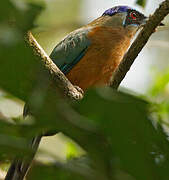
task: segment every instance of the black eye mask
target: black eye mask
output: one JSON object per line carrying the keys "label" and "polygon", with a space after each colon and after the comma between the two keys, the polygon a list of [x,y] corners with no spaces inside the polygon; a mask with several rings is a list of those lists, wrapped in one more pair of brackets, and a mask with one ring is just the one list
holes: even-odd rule
{"label": "black eye mask", "polygon": [[130,8],[127,12],[127,15],[124,26],[131,25],[138,25],[138,26],[142,24],[142,22],[148,17],[145,16],[141,13],[135,10],[130,10]]}

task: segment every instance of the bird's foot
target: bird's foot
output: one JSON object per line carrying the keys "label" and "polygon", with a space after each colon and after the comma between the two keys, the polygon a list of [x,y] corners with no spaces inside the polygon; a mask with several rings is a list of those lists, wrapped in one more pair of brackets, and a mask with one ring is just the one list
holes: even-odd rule
{"label": "bird's foot", "polygon": [[74,86],[78,92],[82,94],[83,95],[84,95],[84,91],[78,86]]}

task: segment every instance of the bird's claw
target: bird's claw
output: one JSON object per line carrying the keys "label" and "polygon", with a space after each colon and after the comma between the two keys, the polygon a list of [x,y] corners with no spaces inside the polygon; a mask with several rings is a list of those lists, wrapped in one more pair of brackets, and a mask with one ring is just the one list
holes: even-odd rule
{"label": "bird's claw", "polygon": [[79,86],[78,86],[74,86],[78,92],[82,94],[83,96],[84,92]]}

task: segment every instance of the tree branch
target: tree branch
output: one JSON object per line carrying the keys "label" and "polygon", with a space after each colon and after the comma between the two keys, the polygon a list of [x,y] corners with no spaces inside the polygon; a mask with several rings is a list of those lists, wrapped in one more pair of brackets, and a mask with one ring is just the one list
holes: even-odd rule
{"label": "tree branch", "polygon": [[[53,82],[53,84],[63,92],[64,92],[64,95],[73,100],[79,100],[83,98],[83,96],[71,83],[66,77],[54,63],[42,48],[38,43],[30,31],[27,34],[26,39],[29,46],[31,46],[36,55],[38,55],[40,58],[42,62],[42,64],[49,73]],[[25,176],[38,149],[40,141],[41,141],[42,135],[39,135],[32,140],[33,143],[31,143],[32,152],[30,156],[26,157],[23,159],[15,159],[12,163],[9,169],[5,178],[5,180],[23,180]]]}
{"label": "tree branch", "polygon": [[75,100],[79,100],[82,99],[83,95],[76,89],[66,77],[55,64],[46,53],[38,43],[30,31],[27,34],[26,38],[28,43],[33,49],[34,50],[36,55],[40,56],[42,63],[48,71],[51,76],[51,80],[52,79],[54,83],[53,83],[56,87],[62,89],[60,90],[64,91],[64,95],[65,95],[70,98]]}
{"label": "tree branch", "polygon": [[148,21],[139,34],[136,39],[131,46],[118,67],[114,74],[113,79],[110,86],[115,89],[118,89],[119,86],[122,81],[125,77],[131,66],[140,52],[146,44],[151,35],[155,32],[155,30],[160,23],[169,13],[169,0],[165,0],[165,1],[161,3],[158,9],[156,9],[155,13],[151,16],[150,17]]}

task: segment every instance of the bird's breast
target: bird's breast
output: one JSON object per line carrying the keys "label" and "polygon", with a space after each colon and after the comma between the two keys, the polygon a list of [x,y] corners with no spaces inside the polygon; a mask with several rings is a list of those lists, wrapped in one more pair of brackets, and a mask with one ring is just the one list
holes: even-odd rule
{"label": "bird's breast", "polygon": [[130,41],[133,36],[133,35],[126,32],[125,28],[121,27],[117,28],[107,27],[95,27],[88,33],[88,37],[91,42],[90,46],[87,50],[85,55],[67,75],[68,79],[75,85],[79,86],[80,87],[84,90],[92,86],[99,86],[108,85],[111,79],[113,73],[119,64],[128,48],[130,44]]}

